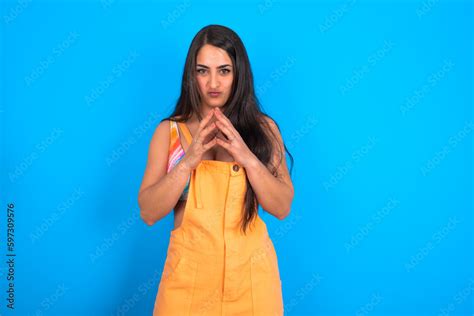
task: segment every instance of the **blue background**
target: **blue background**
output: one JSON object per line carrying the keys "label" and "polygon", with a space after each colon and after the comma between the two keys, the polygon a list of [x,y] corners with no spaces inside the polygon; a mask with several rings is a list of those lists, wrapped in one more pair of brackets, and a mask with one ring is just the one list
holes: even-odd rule
{"label": "blue background", "polygon": [[187,50],[194,34],[206,24],[223,24],[237,31],[247,47],[262,108],[279,123],[285,143],[295,158],[293,173],[295,196],[290,215],[283,221],[261,212],[276,247],[282,279],[286,315],[472,315],[474,311],[472,162],[473,136],[473,3],[469,1],[257,1],[199,2],[190,0],[159,2],[113,0],[75,1],[1,1],[1,147],[2,257],[6,251],[6,204],[14,202],[16,230],[15,314],[6,309],[6,256],[1,263],[1,313],[5,315],[151,315],[166,252],[173,214],[150,227],[140,220],[137,197],[146,162],[149,142],[159,120],[170,114],[179,93],[182,71]]}

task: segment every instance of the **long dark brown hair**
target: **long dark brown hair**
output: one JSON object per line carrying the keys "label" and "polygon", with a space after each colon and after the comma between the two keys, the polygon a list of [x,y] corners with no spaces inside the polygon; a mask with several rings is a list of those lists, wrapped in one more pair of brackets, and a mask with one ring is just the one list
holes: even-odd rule
{"label": "long dark brown hair", "polygon": [[[219,25],[208,25],[200,30],[193,39],[187,54],[182,78],[181,93],[173,112],[169,117],[162,119],[182,122],[186,122],[195,112],[200,121],[202,118],[200,111],[201,100],[195,76],[196,60],[199,49],[207,43],[220,48],[227,52],[232,61],[234,72],[234,77],[229,98],[222,108],[224,113],[230,120],[245,142],[248,147],[269,170],[274,176],[278,176],[277,170],[282,161],[283,155],[279,146],[273,146],[271,141],[276,142],[276,138],[265,118],[270,116],[262,112],[260,104],[255,93],[253,76],[246,50],[240,38],[234,31],[227,27]],[[244,215],[241,220],[241,228],[244,233],[257,214],[259,205],[254,191],[247,177],[247,189],[245,197],[245,208]],[[278,150],[280,159],[276,165],[272,165],[271,161],[275,150]],[[284,148],[291,160],[290,175],[295,161],[284,143]],[[279,125],[275,122],[278,129]]]}

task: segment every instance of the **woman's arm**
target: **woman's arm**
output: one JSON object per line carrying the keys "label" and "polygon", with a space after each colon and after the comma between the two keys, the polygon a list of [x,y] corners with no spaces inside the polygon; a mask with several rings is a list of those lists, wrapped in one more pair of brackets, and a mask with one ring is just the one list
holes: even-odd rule
{"label": "woman's arm", "polygon": [[[265,116],[268,125],[276,139],[273,140],[273,146],[279,146],[281,152],[275,149],[272,159],[273,165],[278,165],[278,175],[276,178],[255,155],[248,162],[244,167],[246,171],[250,183],[255,193],[257,198],[263,209],[280,219],[284,219],[289,213],[291,208],[291,204],[294,196],[294,190],[292,182],[288,172],[282,138],[276,124],[269,118]],[[281,156],[281,163],[279,163]]]}
{"label": "woman's arm", "polygon": [[191,170],[184,158],[167,174],[168,155],[170,134],[170,124],[167,120],[160,123],[157,127],[150,143],[147,163],[143,179],[138,196],[138,202],[140,209],[140,215],[144,222],[151,225],[165,216],[174,208],[187,183]]}

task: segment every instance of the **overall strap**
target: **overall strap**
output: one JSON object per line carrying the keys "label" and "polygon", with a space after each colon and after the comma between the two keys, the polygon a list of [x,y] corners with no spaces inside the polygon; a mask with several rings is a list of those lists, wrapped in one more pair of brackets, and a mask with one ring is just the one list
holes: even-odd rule
{"label": "overall strap", "polygon": [[177,125],[175,121],[170,120],[170,150],[172,150],[172,146],[175,144],[176,140],[179,140],[179,134]]}
{"label": "overall strap", "polygon": [[192,141],[192,136],[187,126],[184,122],[177,122],[180,128],[180,129],[184,135],[187,142],[189,146]]}

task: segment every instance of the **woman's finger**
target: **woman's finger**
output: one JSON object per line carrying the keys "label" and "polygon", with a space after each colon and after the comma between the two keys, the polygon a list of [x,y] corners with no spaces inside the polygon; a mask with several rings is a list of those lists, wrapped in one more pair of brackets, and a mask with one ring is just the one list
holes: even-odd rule
{"label": "woman's finger", "polygon": [[200,137],[201,133],[205,130],[205,128],[210,126],[211,125],[207,126],[214,114],[213,111],[209,111],[207,115],[200,121],[198,128],[193,139],[195,139],[201,143],[203,142],[204,138]]}
{"label": "woman's finger", "polygon": [[220,139],[216,138],[216,140],[217,144],[221,146],[230,152],[231,147],[230,143],[227,142],[227,141]]}
{"label": "woman's finger", "polygon": [[197,141],[201,144],[203,144],[204,141],[211,132],[215,130],[216,126],[217,125],[213,122],[203,129],[196,137]]}
{"label": "woman's finger", "polygon": [[218,137],[214,137],[213,139],[203,146],[203,148],[204,152],[205,152],[217,144]]}
{"label": "woman's finger", "polygon": [[216,121],[216,124],[226,137],[227,139],[231,141],[234,140],[235,136],[229,129],[229,128],[220,121]]}
{"label": "woman's finger", "polygon": [[214,111],[209,111],[208,113],[200,122],[197,130],[197,134],[198,134],[203,130],[210,120],[214,114]]}
{"label": "woman's finger", "polygon": [[216,117],[218,120],[218,122],[221,122],[223,126],[227,127],[228,132],[229,131],[226,135],[228,138],[233,139],[236,137],[237,137],[238,133],[236,129],[234,127],[229,119],[219,110],[217,110],[216,113]]}

